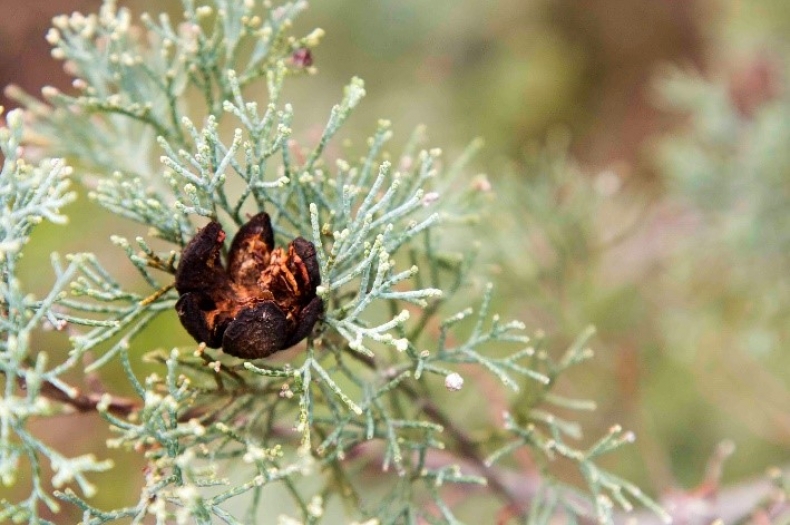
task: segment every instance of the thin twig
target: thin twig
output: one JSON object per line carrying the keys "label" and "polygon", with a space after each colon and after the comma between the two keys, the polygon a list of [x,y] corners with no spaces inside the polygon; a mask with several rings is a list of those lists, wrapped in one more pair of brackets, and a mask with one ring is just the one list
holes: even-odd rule
{"label": "thin twig", "polygon": [[[75,395],[71,396],[48,381],[44,381],[41,386],[40,391],[40,395],[48,399],[60,402],[69,406],[82,413],[88,412],[97,411],[97,407],[108,395],[104,393],[84,393],[75,387],[71,387]],[[109,402],[105,403],[107,407],[107,411],[117,415],[127,416],[139,409],[142,405],[139,401],[123,397],[110,395]],[[22,390],[26,390],[27,386],[25,379],[19,376],[17,383]]]}

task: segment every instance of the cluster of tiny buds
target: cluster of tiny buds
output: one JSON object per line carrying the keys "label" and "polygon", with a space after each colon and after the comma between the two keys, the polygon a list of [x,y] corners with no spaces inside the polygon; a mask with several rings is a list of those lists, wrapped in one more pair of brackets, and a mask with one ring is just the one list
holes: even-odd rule
{"label": "cluster of tiny buds", "polygon": [[282,457],[283,455],[282,447],[279,444],[271,448],[265,448],[252,444],[247,446],[247,450],[242,459],[247,463],[253,463],[259,461],[272,461]]}

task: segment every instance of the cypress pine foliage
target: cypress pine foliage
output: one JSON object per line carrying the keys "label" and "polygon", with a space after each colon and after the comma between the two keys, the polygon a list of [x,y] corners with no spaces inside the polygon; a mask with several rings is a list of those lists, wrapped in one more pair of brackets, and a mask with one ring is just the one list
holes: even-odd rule
{"label": "cypress pine foliage", "polygon": [[[192,523],[337,523],[338,517],[359,523],[459,523],[465,516],[452,495],[481,492],[527,524],[549,523],[556,515],[613,524],[617,511],[644,504],[665,520],[668,516],[634,485],[599,466],[598,459],[634,439],[618,426],[586,448],[575,445],[581,427],[566,414],[594,408],[593,402],[564,398],[555,388],[560,375],[592,357],[587,330],[566,350],[546,348],[543,336],[492,311],[493,285],[476,286],[475,243],[452,243],[479,214],[490,185],[485,179],[463,179],[465,156],[447,165],[438,149],[427,148],[421,128],[400,152],[389,152],[390,122],[379,120],[361,154],[340,155],[329,147],[366,92],[362,80],[351,79],[315,145],[299,145],[286,92],[289,78],[312,72],[310,50],[318,45],[322,31],[291,37],[292,19],[307,6],[301,0],[274,7],[247,0],[183,1],[183,20],[145,14],[138,20],[108,0],[97,14],[57,17],[47,39],[74,79],[72,93],[44,88],[44,102],[13,88],[11,92],[27,109],[8,113],[0,141],[5,159],[0,177],[1,342],[0,478],[5,485],[29,484],[29,494],[21,500],[3,500],[0,518],[44,524],[43,512],[76,505],[86,524],[120,522]],[[300,235],[316,246],[324,317],[287,364],[237,359],[198,343],[165,351],[141,347],[139,338],[159,316],[173,316],[177,295],[173,284],[183,248],[207,220],[219,221],[229,236],[260,210],[270,214],[278,246]],[[26,293],[17,277],[32,229],[43,221],[57,223],[68,236],[67,207],[75,198],[74,186],[89,188],[89,197],[115,216],[145,226],[145,236],[111,239],[146,285],[130,285],[92,253],[52,255],[53,288],[40,298]],[[29,429],[29,422],[75,410],[96,412],[114,435],[106,445],[145,456],[142,491],[110,508],[94,507],[92,473],[112,468],[111,462],[89,455],[66,457]],[[489,395],[469,377],[470,369],[491,375],[518,405],[504,413],[502,428],[468,429],[452,396],[472,391]],[[77,388],[71,378],[100,376],[107,367],[120,367],[135,396]],[[36,333],[46,327],[61,330],[69,351],[62,360],[36,345]],[[540,466],[537,477],[513,482],[512,454],[524,447]],[[571,488],[550,474],[557,458],[577,465],[585,486]],[[272,513],[272,495],[288,494],[290,511]],[[23,133],[34,135],[44,148],[26,155]],[[265,86],[265,97],[249,96],[255,86]],[[15,479],[16,472],[31,472],[30,480]],[[160,371],[143,375],[152,362]]]}

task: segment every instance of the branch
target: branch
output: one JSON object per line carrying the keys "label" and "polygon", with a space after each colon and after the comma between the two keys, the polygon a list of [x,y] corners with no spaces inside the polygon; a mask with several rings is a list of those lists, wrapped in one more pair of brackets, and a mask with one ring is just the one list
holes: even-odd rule
{"label": "branch", "polygon": [[[669,512],[675,525],[707,525],[717,520],[729,524],[740,523],[756,512],[762,511],[774,517],[790,510],[786,501],[773,497],[777,489],[766,476],[762,476],[749,481],[711,492],[707,490],[675,491],[662,498],[662,505]],[[526,473],[507,468],[494,466],[484,470],[474,457],[460,457],[448,451],[430,450],[426,457],[425,464],[428,468],[438,469],[456,464],[464,471],[484,476],[492,475],[502,483],[502,489],[518,503],[517,509],[528,509],[541,487],[543,479],[536,473]],[[651,511],[645,510],[628,513],[622,512],[615,516],[615,524],[637,523],[644,525],[664,525],[663,521]],[[589,518],[580,522],[590,525],[597,523],[592,505],[572,490],[556,487],[559,499],[587,511]],[[383,451],[373,443],[359,446],[350,457],[368,457],[371,468],[378,468]],[[487,488],[472,485],[454,486],[454,490],[473,492],[483,491]],[[510,518],[517,516],[511,507],[504,510]],[[784,475],[790,474],[790,464],[780,469]]]}
{"label": "branch", "polygon": [[[447,416],[431,401],[417,392],[410,386],[403,381],[397,388],[405,394],[413,401],[420,403],[424,412],[432,421],[441,425],[457,444],[459,452],[473,466],[472,470],[487,479],[488,484],[500,497],[506,501],[509,508],[517,511],[517,515],[522,516],[528,509],[523,498],[519,497],[515,491],[502,479],[498,470],[486,464],[474,441]],[[378,370],[375,358],[351,351],[348,354],[372,370]]]}
{"label": "branch", "polygon": [[[519,517],[526,512],[541,486],[542,480],[537,474],[520,472],[512,469],[486,465],[480,455],[476,444],[465,432],[454,424],[434,403],[422,397],[408,385],[403,385],[402,390],[410,399],[421,401],[424,413],[433,421],[442,425],[457,445],[457,453],[431,450],[426,458],[426,466],[437,469],[457,463],[462,469],[485,477],[491,489],[508,503],[506,514]],[[764,504],[770,503],[774,486],[765,475],[747,482],[722,489],[712,487],[708,479],[699,488],[689,491],[672,491],[661,500],[676,524],[703,525],[720,518],[725,523],[736,523],[747,518]],[[98,405],[107,395],[102,393],[84,393],[73,387],[73,397],[49,382],[43,382],[40,392],[42,396],[69,406],[81,413],[96,411]],[[118,396],[110,396],[107,410],[117,415],[128,416],[142,407],[140,401]],[[622,513],[615,518],[617,523],[636,522],[644,525],[663,525],[659,517],[647,510],[633,513]],[[593,510],[589,504],[572,491],[558,488],[564,501],[572,501],[581,508],[588,508],[591,515]],[[360,453],[378,461],[381,452],[376,452],[376,447],[363,445],[352,453],[350,457],[358,457]],[[787,506],[773,506],[768,511],[775,513],[787,511]],[[375,368],[375,361],[359,356],[368,366]],[[19,378],[18,383],[21,389],[25,390],[27,386],[24,378]],[[485,490],[466,485],[462,490]],[[790,472],[790,466],[785,466],[780,470],[785,473]]]}
{"label": "branch", "polygon": [[[48,399],[59,402],[72,407],[77,411],[83,413],[87,412],[98,411],[97,407],[102,401],[107,399],[107,394],[94,392],[85,394],[75,387],[70,387],[74,395],[70,396],[65,392],[48,381],[44,381],[41,386],[40,395]],[[127,416],[139,409],[142,405],[139,401],[128,398],[116,396],[109,396],[109,403],[106,403],[108,412],[118,415]],[[22,377],[18,377],[18,384],[21,390],[27,390],[26,380]]]}

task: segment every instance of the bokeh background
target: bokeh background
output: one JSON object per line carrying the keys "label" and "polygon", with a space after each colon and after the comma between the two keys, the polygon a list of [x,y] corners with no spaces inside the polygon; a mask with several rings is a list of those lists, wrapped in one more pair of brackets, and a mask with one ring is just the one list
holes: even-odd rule
{"label": "bokeh background", "polygon": [[[491,275],[501,291],[497,308],[546,331],[556,348],[566,344],[589,323],[597,326],[596,360],[566,382],[568,393],[597,400],[600,410],[584,419],[592,437],[616,421],[636,431],[638,443],[610,459],[610,466],[655,495],[697,487],[704,480],[706,465],[722,439],[732,440],[737,450],[725,465],[723,485],[746,484],[773,465],[787,466],[790,449],[790,359],[788,348],[790,298],[790,96],[786,87],[790,50],[790,3],[782,0],[316,0],[298,22],[297,33],[321,26],[327,35],[314,55],[319,74],[291,81],[286,97],[296,108],[295,134],[300,140],[314,140],[350,77],[365,78],[368,95],[345,129],[345,137],[362,140],[372,132],[377,118],[390,118],[402,143],[416,125],[426,124],[432,141],[452,158],[477,136],[487,144],[472,164],[472,172],[486,172],[493,186],[493,210],[469,236],[485,244],[483,271]],[[69,89],[60,65],[49,58],[44,36],[51,17],[58,13],[99,9],[96,0],[6,0],[0,23],[0,85],[15,83],[35,94],[46,83]],[[64,237],[59,229],[44,229],[28,251],[30,288],[45,290],[49,279],[47,253],[107,248],[106,261],[118,256],[106,240],[111,233],[138,234],[139,226],[119,223],[84,199],[70,209],[76,231],[90,224],[91,236]],[[106,437],[92,416],[74,416],[40,428],[67,451],[101,451]],[[140,346],[165,348],[189,342],[173,316],[158,323]],[[131,494],[141,465],[127,455],[116,455],[121,467],[99,479]],[[138,14],[144,10],[179,10],[174,1],[128,0],[122,3]],[[43,336],[54,349],[64,341]]]}

